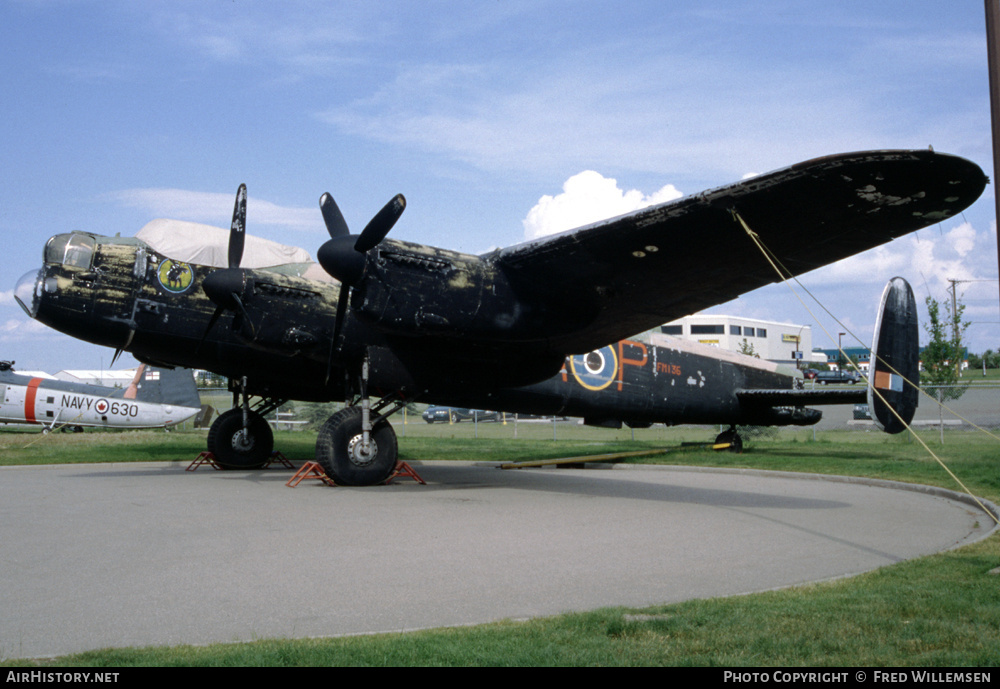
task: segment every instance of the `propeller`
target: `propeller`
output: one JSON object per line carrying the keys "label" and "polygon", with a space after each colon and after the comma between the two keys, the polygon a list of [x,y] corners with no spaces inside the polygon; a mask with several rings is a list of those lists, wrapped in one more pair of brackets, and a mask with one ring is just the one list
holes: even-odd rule
{"label": "propeller", "polygon": [[241,297],[245,293],[247,277],[246,271],[240,268],[245,242],[246,207],[247,193],[246,184],[241,184],[237,192],[232,219],[228,250],[228,268],[214,270],[203,280],[202,287],[206,294],[217,306],[201,339],[199,346],[205,339],[225,310],[235,311],[240,318],[234,319],[233,328],[241,327],[243,320],[250,321]]}
{"label": "propeller", "polygon": [[328,274],[340,281],[341,285],[327,371],[328,382],[332,357],[340,338],[351,288],[358,285],[366,273],[368,253],[382,242],[405,210],[406,202],[403,195],[399,194],[389,201],[369,222],[360,235],[351,235],[342,214],[330,193],[323,193],[319,202],[322,215],[331,239],[324,243],[317,252],[317,260]]}
{"label": "propeller", "polygon": [[367,264],[367,254],[382,242],[401,215],[406,205],[405,199],[401,193],[388,202],[369,222],[360,235],[351,235],[340,211],[332,197],[327,193],[322,196],[320,201],[321,209],[331,239],[322,245],[317,253],[317,259],[326,272],[344,284],[352,287],[357,285],[363,277]]}

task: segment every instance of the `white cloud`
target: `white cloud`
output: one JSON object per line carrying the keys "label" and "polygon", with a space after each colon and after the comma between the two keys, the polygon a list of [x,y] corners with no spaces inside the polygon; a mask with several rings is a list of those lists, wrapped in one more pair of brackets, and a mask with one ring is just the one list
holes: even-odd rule
{"label": "white cloud", "polygon": [[0,325],[0,343],[5,343],[37,339],[41,337],[65,337],[53,329],[39,322],[25,317],[18,319],[8,319]]}
{"label": "white cloud", "polygon": [[559,232],[630,212],[652,205],[680,198],[682,194],[671,184],[648,196],[637,190],[622,191],[614,179],[606,178],[594,171],[589,170],[570,177],[563,186],[563,193],[554,196],[544,195],[531,210],[523,222],[526,238],[530,239]]}
{"label": "white cloud", "polygon": [[[231,221],[235,194],[202,192],[179,189],[149,188],[137,188],[111,193],[111,197],[126,206],[146,210],[151,216],[199,222],[227,228]],[[289,208],[248,196],[247,207],[247,225],[251,232],[256,225],[276,225],[295,230],[322,230],[322,220],[318,209]]]}

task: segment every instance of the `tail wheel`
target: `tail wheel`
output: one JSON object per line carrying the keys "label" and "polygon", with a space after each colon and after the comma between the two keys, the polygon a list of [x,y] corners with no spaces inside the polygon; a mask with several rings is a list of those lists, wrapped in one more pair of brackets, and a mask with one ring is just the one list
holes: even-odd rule
{"label": "tail wheel", "polygon": [[375,485],[384,482],[395,468],[398,455],[396,435],[391,425],[384,420],[376,424],[371,431],[369,445],[365,448],[362,427],[362,409],[356,406],[346,408],[330,417],[320,430],[316,445],[316,460],[333,480],[340,485],[357,486]]}
{"label": "tail wheel", "polygon": [[743,445],[741,437],[735,429],[730,429],[719,434],[715,441],[715,445],[724,444],[729,444],[728,451],[735,453],[742,453]]}

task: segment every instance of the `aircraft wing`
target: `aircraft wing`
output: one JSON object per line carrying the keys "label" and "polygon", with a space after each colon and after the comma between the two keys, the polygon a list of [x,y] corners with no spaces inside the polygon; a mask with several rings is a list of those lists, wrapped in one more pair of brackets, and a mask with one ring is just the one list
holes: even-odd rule
{"label": "aircraft wing", "polygon": [[735,210],[790,273],[799,275],[879,245],[959,213],[977,199],[989,181],[978,165],[959,157],[921,150],[860,152],[820,158],[730,185],[566,232],[515,245],[486,257],[508,276],[525,307],[538,310],[552,326],[548,343],[557,351],[582,353],[737,297],[756,288],[779,281],[779,277],[734,216]]}

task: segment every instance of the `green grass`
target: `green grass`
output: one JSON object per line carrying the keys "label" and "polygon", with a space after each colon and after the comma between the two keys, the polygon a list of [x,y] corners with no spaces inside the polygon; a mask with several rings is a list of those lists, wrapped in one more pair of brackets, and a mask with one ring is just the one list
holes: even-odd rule
{"label": "green grass", "polygon": [[[308,640],[278,639],[212,646],[101,650],[54,659],[5,661],[2,666],[124,666],[393,665],[525,665],[906,666],[1000,666],[1000,574],[1000,534],[983,541],[957,550],[894,565],[851,578],[747,596],[693,601],[641,610],[610,609],[529,620],[409,633]],[[959,488],[918,443],[873,433],[837,431],[819,432],[814,442],[811,431],[782,431],[775,439],[752,442],[742,456],[696,449],[678,450],[646,462],[800,471],[865,476]],[[646,429],[613,431],[558,424],[554,443],[552,424],[519,424],[515,440],[511,426],[496,424],[432,426],[420,423],[399,427],[401,456],[409,460],[444,459],[511,461],[630,450],[710,440],[717,428]],[[22,434],[0,434],[0,464],[34,464],[60,461],[190,461],[203,448],[204,433],[120,432],[45,436]],[[948,431],[943,447],[935,430],[926,432],[927,443],[975,494],[1000,504],[1000,465],[995,441],[968,432]],[[313,433],[277,433],[277,446],[292,459],[312,457]]]}

